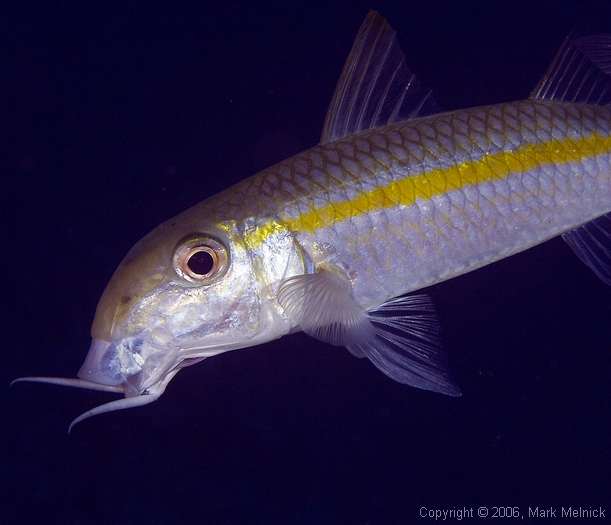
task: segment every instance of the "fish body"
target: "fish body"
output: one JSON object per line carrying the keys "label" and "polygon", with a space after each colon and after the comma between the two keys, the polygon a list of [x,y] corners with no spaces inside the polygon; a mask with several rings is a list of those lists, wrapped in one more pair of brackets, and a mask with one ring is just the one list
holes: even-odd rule
{"label": "fish body", "polygon": [[[239,223],[236,233],[254,252],[269,242],[268,234],[294,236],[294,243],[315,266],[329,256],[351,277],[353,297],[366,311],[396,297],[462,274],[544,242],[609,212],[611,200],[611,108],[589,105],[527,100],[448,112],[365,131],[325,145],[319,145],[278,164],[194,207],[194,215],[210,214],[226,224]],[[276,289],[287,275],[278,275],[271,289]]]}
{"label": "fish body", "polygon": [[[611,109],[607,104],[611,88],[604,60],[597,60],[611,39],[584,42],[580,50],[567,44],[529,100],[445,112],[439,111],[430,95],[407,70],[392,31],[383,18],[373,11],[363,24],[334,95],[320,144],[242,181],[158,226],[130,251],[113,276],[98,305],[92,329],[93,343],[77,380],[57,378],[24,378],[123,393],[126,397],[85,413],[74,422],[98,413],[144,404],[157,399],[179,369],[221,352],[260,344],[300,330],[331,344],[346,346],[355,356],[366,357],[391,378],[418,387],[459,396],[440,349],[438,329],[429,299],[403,295],[473,270],[563,234],[576,253],[607,283],[611,256],[611,143]],[[569,52],[588,55],[595,65],[574,61]],[[568,69],[581,84],[565,84]]]}

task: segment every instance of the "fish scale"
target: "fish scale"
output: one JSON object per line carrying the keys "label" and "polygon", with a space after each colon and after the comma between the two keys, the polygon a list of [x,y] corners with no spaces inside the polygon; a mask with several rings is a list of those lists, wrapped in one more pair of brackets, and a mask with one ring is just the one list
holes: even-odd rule
{"label": "fish scale", "polygon": [[[280,218],[286,230],[293,233],[302,244],[325,243],[334,246],[343,263],[359,275],[371,277],[370,266],[375,265],[375,279],[357,279],[353,295],[366,309],[397,295],[413,291],[526,249],[608,212],[611,203],[610,134],[611,111],[605,107],[545,101],[527,100],[446,113],[364,132],[326,145],[320,145],[280,163],[200,205],[239,220],[251,216]],[[265,223],[254,235],[253,247],[264,240]]]}

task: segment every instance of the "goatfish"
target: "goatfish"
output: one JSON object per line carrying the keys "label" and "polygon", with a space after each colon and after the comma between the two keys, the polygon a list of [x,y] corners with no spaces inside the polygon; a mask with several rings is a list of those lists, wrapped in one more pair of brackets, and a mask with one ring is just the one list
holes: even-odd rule
{"label": "goatfish", "polygon": [[94,415],[148,404],[158,399],[178,370],[220,353],[262,344],[298,331],[333,345],[345,346],[356,357],[366,357],[389,378],[411,386],[453,396],[461,395],[441,346],[440,330],[432,301],[425,295],[407,294],[466,273],[562,235],[575,254],[609,285],[611,280],[611,35],[581,37],[569,36],[532,94],[525,100],[443,112],[428,89],[409,71],[394,32],[382,16],[371,10],[359,30],[330,103],[319,144],[281,162],[209,198],[156,227],[126,254],[100,298],[91,329],[92,343],[77,378],[23,377],[15,381],[42,382],[123,394],[122,398],[94,408],[75,419],[70,426]]}

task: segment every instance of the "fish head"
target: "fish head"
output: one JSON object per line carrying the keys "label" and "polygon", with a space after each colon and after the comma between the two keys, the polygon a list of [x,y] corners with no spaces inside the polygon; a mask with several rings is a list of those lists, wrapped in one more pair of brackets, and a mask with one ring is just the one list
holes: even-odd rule
{"label": "fish head", "polygon": [[131,249],[115,271],[99,301],[91,329],[92,341],[89,351],[76,379],[60,378],[22,378],[17,381],[33,381],[122,393],[125,397],[90,410],[72,422],[71,426],[93,415],[149,403],[160,397],[169,382],[180,369],[222,352],[256,345],[281,337],[295,328],[295,323],[286,315],[276,299],[278,285],[286,276],[303,272],[303,258],[291,234],[281,228],[270,230],[268,220],[265,232],[258,231],[257,221],[213,220],[215,214],[204,201],[154,229]]}
{"label": "fish head", "polygon": [[81,379],[104,385],[125,385],[126,396],[157,393],[180,368],[225,351],[251,346],[280,337],[291,329],[291,322],[272,298],[271,283],[266,275],[262,275],[256,257],[239,225],[231,221],[222,223],[195,221],[186,213],[159,226],[132,248],[116,270],[99,301],[92,327],[92,343],[85,361],[78,374]]}

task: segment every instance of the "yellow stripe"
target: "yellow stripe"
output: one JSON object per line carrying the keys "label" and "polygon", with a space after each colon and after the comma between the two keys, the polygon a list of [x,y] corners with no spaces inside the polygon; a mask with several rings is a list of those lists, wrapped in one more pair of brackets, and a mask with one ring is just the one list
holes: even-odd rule
{"label": "yellow stripe", "polygon": [[266,241],[268,237],[283,231],[292,231],[313,233],[319,229],[331,226],[346,219],[364,215],[375,210],[412,205],[417,199],[428,200],[436,195],[489,181],[504,179],[511,174],[517,174],[544,166],[578,163],[601,154],[611,152],[611,137],[595,133],[579,139],[566,138],[562,140],[555,139],[545,142],[526,145],[514,151],[506,151],[488,155],[480,160],[466,161],[444,169],[434,169],[415,176],[409,176],[360,194],[351,200],[339,202],[330,202],[318,208],[312,206],[310,211],[295,218],[288,218],[283,226],[274,221],[260,226],[245,236],[247,244],[250,248],[256,248]]}
{"label": "yellow stripe", "polygon": [[416,176],[404,178],[362,193],[352,200],[340,202],[331,202],[319,208],[314,208],[298,217],[287,220],[289,230],[313,233],[317,230],[349,218],[364,215],[374,210],[413,205],[417,199],[427,200],[446,192],[489,181],[503,179],[512,174],[520,173],[547,165],[560,165],[571,162],[576,163],[603,153],[611,153],[611,137],[595,133],[579,139],[566,138],[562,140],[554,139],[546,142],[526,145],[512,152],[506,151],[489,155],[477,161],[468,161],[443,169],[434,169]]}

